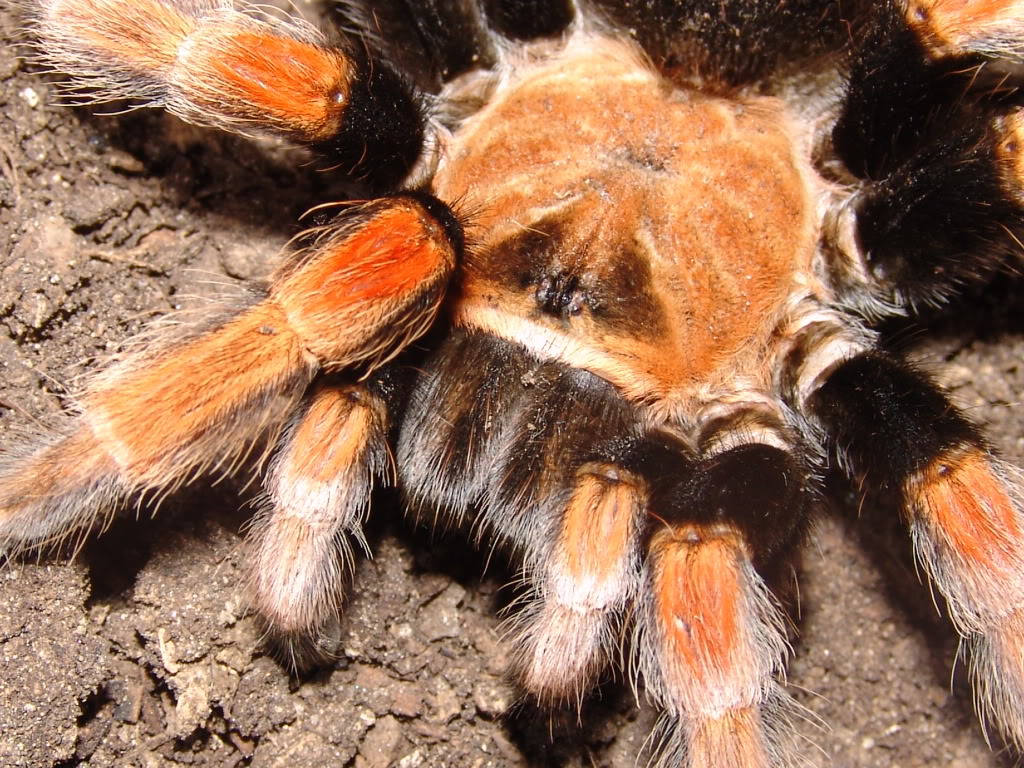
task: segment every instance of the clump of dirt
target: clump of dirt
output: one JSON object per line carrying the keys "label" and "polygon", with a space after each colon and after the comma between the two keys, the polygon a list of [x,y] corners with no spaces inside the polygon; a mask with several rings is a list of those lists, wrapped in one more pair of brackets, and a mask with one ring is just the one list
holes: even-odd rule
{"label": "clump of dirt", "polygon": [[[574,713],[540,713],[504,682],[506,655],[495,614],[508,600],[509,570],[480,556],[458,537],[438,537],[407,523],[384,497],[369,531],[374,557],[361,563],[338,636],[337,662],[298,680],[268,654],[245,600],[242,489],[226,486],[192,488],[165,503],[156,519],[119,519],[105,535],[91,538],[77,558],[7,563],[0,571],[0,765],[26,768],[189,765],[206,767],[331,765],[364,768],[563,766],[631,768],[657,716],[613,680],[586,709],[579,725]],[[160,113],[133,113],[110,118],[54,106],[54,86],[17,59],[12,45],[3,45],[0,54],[0,421],[6,445],[18,430],[60,413],[77,376],[108,356],[148,319],[267,272],[308,206],[345,197],[341,181],[303,167],[301,154],[192,128]],[[960,674],[948,685],[956,649],[955,635],[917,579],[897,522],[886,510],[826,515],[800,564],[799,639],[791,669],[790,691],[825,727],[802,723],[811,764],[844,766],[994,768],[1014,761],[987,748]],[[994,443],[1008,458],[1024,464],[1024,378],[1020,304],[982,300],[983,308],[942,320],[940,337],[917,354],[947,363],[940,373],[977,419],[990,424]],[[4,41],[13,40],[18,21],[0,14]]]}

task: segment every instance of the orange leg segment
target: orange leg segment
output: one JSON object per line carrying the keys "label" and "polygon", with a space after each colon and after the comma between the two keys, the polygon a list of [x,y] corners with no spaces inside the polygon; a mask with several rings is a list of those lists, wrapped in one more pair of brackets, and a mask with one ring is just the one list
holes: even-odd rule
{"label": "orange leg segment", "polygon": [[332,224],[312,232],[308,245],[273,275],[268,296],[219,320],[156,342],[96,377],[81,398],[83,413],[65,437],[11,458],[0,472],[0,548],[29,546],[90,524],[95,514],[107,513],[135,493],[168,491],[206,471],[230,473],[253,446],[283,429],[312,379],[322,370],[344,372],[354,379],[368,375],[424,332],[433,321],[462,244],[459,224],[443,204],[422,194],[382,199],[348,211]]}
{"label": "orange leg segment", "polygon": [[839,363],[809,400],[810,411],[823,425],[843,457],[842,467],[857,480],[867,479],[869,487],[888,487],[900,490],[916,554],[947,601],[951,619],[964,637],[982,716],[990,716],[1014,743],[1024,744],[1024,556],[1024,489],[1020,471],[995,458],[987,449],[978,431],[926,376],[879,352],[866,352]]}
{"label": "orange leg segment", "polygon": [[368,510],[374,480],[392,475],[386,441],[387,408],[365,385],[324,385],[310,395],[307,405],[287,431],[268,478],[265,502],[250,535],[254,553],[251,577],[256,607],[272,633],[291,655],[292,666],[301,666],[309,656],[321,655],[315,641],[339,611],[344,585],[353,568],[350,538],[361,540],[361,525]]}
{"label": "orange leg segment", "polygon": [[577,471],[576,483],[560,526],[557,541],[546,563],[547,571],[539,587],[538,601],[520,617],[513,646],[516,657],[514,664],[523,686],[543,702],[554,703],[569,700],[579,703],[604,668],[614,649],[617,623],[626,604],[637,588],[637,536],[647,495],[639,477],[608,464],[589,463]]}
{"label": "orange leg segment", "polygon": [[641,664],[659,702],[678,723],[666,748],[672,759],[665,762],[691,768],[712,768],[725,765],[741,768],[767,768],[777,764],[779,745],[774,743],[776,723],[766,721],[769,713],[785,703],[785,696],[772,677],[780,672],[787,650],[781,614],[751,564],[741,535],[728,527],[691,525],[656,533],[651,544],[651,583],[654,593],[654,608],[644,621]]}
{"label": "orange leg segment", "polygon": [[997,461],[972,445],[949,449],[905,482],[915,548],[926,569],[947,599],[951,617],[964,637],[972,654],[971,669],[982,714],[991,717],[1017,745],[1024,743],[1024,552],[1024,511],[1019,472]]}

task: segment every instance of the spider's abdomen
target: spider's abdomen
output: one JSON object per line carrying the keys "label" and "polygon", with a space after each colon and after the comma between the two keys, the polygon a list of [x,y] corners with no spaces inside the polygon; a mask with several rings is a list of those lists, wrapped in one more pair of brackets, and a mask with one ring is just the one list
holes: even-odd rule
{"label": "spider's abdomen", "polygon": [[456,307],[456,322],[523,344],[544,358],[557,359],[603,376],[633,400],[650,402],[689,397],[699,388],[752,375],[754,360],[762,355],[794,289],[807,278],[816,239],[814,199],[807,172],[780,102],[762,98],[729,101],[674,88],[638,61],[628,47],[591,40],[516,80],[457,132],[435,179],[435,192],[443,199],[465,201],[467,207],[480,209]]}

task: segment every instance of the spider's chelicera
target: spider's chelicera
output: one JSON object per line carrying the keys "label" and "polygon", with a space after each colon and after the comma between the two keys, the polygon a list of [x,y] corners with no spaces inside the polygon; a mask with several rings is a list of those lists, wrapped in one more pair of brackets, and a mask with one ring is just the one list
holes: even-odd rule
{"label": "spider's chelicera", "polygon": [[781,676],[789,649],[782,610],[769,588],[804,537],[825,463],[834,456],[848,477],[897,494],[913,545],[966,641],[982,708],[1018,745],[1024,738],[1024,522],[1018,474],[993,456],[980,432],[925,375],[878,346],[873,323],[944,301],[1008,263],[1024,234],[1019,96],[1024,3],[993,0],[808,0],[480,1],[350,2],[346,37],[330,38],[301,22],[216,0],[29,0],[39,57],[67,75],[76,97],[163,107],[188,121],[249,135],[277,135],[304,146],[369,190],[368,199],[308,232],[269,280],[223,311],[117,363],[91,379],[67,428],[27,446],[0,468],[0,548],[36,548],[91,528],[121,507],[163,494],[199,476],[235,471],[254,445],[269,446],[263,505],[250,533],[254,603],[276,640],[300,660],[316,656],[318,636],[335,616],[374,484],[397,485],[413,514],[458,523],[515,554],[529,594],[511,626],[516,680],[541,703],[578,702],[614,664],[623,664],[663,711],[657,758],[665,765],[766,767],[794,762]]}

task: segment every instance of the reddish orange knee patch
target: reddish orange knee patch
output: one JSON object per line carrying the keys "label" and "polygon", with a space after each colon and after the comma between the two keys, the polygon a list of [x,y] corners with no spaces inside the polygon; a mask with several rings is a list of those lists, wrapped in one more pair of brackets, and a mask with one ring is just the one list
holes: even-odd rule
{"label": "reddish orange knee patch", "polygon": [[1009,567],[1011,558],[1019,557],[1021,532],[1013,502],[1004,483],[995,473],[987,457],[977,449],[958,449],[941,456],[908,482],[908,495],[911,506],[931,526],[938,529],[956,556],[971,566],[991,571]]}
{"label": "reddish orange knee patch", "polygon": [[909,25],[918,32],[925,44],[935,56],[961,55],[973,51],[978,42],[993,38],[1015,36],[1019,31],[1019,27],[1024,11],[1019,0],[910,0],[906,6],[906,17]]}
{"label": "reddish orange knee patch", "polygon": [[417,202],[408,198],[392,198],[368,205],[347,224],[336,230],[324,229],[300,260],[284,266],[272,279],[274,299],[279,302],[302,342],[322,363],[334,369],[368,359],[385,360],[426,329],[435,316],[447,280],[455,266],[456,253],[441,224]]}
{"label": "reddish orange knee patch", "polygon": [[230,118],[270,124],[293,140],[312,142],[328,139],[340,131],[354,69],[351,62],[339,51],[298,40],[240,27],[234,28],[211,24],[195,35],[180,66],[184,79],[179,83],[200,106],[214,113],[223,113]]}
{"label": "reddish orange knee patch", "polygon": [[703,684],[736,674],[737,648],[743,641],[740,635],[742,588],[739,566],[740,551],[734,538],[704,538],[703,533],[695,530],[689,536],[685,534],[670,542],[662,541],[656,546],[658,565],[655,588],[659,619],[665,635],[667,652],[679,660],[696,682]]}

